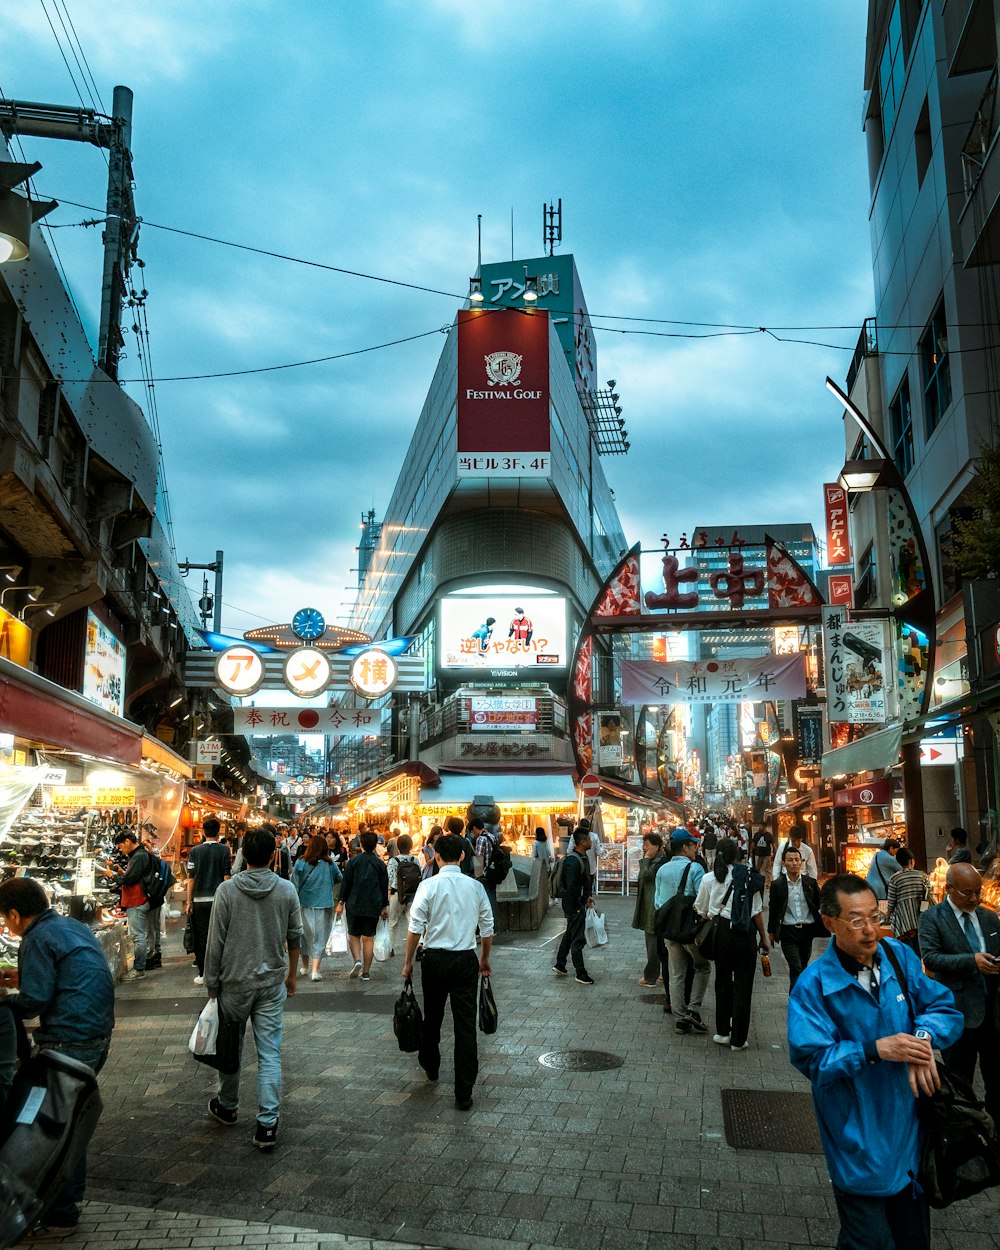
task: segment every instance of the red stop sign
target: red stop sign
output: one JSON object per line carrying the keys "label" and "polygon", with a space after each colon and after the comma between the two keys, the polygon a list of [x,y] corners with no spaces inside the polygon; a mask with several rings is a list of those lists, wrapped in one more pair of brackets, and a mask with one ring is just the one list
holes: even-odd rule
{"label": "red stop sign", "polygon": [[596,774],[588,773],[583,776],[580,783],[580,787],[583,794],[587,797],[593,798],[599,796],[601,789],[601,780]]}

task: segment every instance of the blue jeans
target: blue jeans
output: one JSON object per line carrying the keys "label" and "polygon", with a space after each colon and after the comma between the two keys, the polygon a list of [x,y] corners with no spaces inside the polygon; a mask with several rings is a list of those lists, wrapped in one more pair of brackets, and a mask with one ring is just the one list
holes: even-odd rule
{"label": "blue jeans", "polygon": [[[288,993],[283,982],[276,986],[242,991],[227,991],[219,997],[220,1008],[228,1019],[237,1021],[244,1026],[249,1018],[253,1031],[258,1059],[258,1122],[263,1126],[276,1126],[279,1116],[282,1079],[281,1050],[283,1026],[283,1008]],[[240,1070],[230,1075],[220,1074],[219,1098],[223,1107],[236,1112],[239,1107]],[[240,1051],[242,1062],[243,1038],[241,1034]]]}
{"label": "blue jeans", "polygon": [[126,909],[128,931],[134,947],[134,971],[144,971],[146,966],[147,950],[147,919],[150,905],[146,902],[140,905],[132,907]]}
{"label": "blue jeans", "polygon": [[[63,1227],[76,1226],[80,1217],[80,1208],[85,1194],[86,1182],[86,1154],[83,1153],[75,1168],[51,1206],[45,1213],[43,1222],[50,1225]],[[56,1050],[88,1065],[96,1074],[100,1072],[107,1058],[110,1044],[110,1038],[78,1043],[68,1042],[43,1046],[41,1049]]]}
{"label": "blue jeans", "polygon": [[912,1185],[890,1197],[869,1197],[849,1194],[834,1186],[833,1191],[841,1224],[836,1250],[930,1250],[930,1212],[928,1202],[923,1195],[915,1195]]}

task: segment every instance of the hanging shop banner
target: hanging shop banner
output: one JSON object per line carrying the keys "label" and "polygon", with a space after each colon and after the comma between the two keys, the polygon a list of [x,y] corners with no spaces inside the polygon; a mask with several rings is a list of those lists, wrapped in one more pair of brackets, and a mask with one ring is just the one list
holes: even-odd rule
{"label": "hanging shop banner", "polygon": [[889,805],[892,798],[892,782],[890,778],[884,778],[869,784],[842,788],[833,792],[833,807],[868,807]]}
{"label": "hanging shop banner", "polygon": [[822,709],[818,707],[812,708],[798,707],[795,712],[799,763],[805,765],[816,765],[821,762],[823,751],[823,728]]}
{"label": "hanging shop banner", "polygon": [[852,621],[845,610],[835,607],[825,607],[822,611],[828,718],[830,723],[867,724],[882,724],[888,720],[888,676],[893,673],[892,654],[886,621]]}
{"label": "hanging shop banner", "polygon": [[549,320],[547,312],[510,309],[476,310],[458,312],[458,366],[457,443],[459,475],[494,477],[548,477],[550,473],[549,358]]}
{"label": "hanging shop banner", "polygon": [[124,713],[124,695],[126,652],[124,645],[88,609],[82,695],[92,703],[108,712],[121,717]]}
{"label": "hanging shop banner", "polygon": [[94,787],[87,785],[73,785],[69,786],[53,786],[48,792],[46,798],[53,807],[68,808],[76,810],[98,808],[118,808],[134,806],[136,801],[136,791],[134,786],[103,787]]}
{"label": "hanging shop banner", "polygon": [[469,727],[475,731],[518,730],[536,730],[538,723],[537,700],[532,697],[510,696],[477,696],[467,700]]}
{"label": "hanging shop banner", "polygon": [[853,606],[854,598],[853,580],[850,574],[830,574],[828,581],[828,596],[830,605],[844,605],[848,607]]}
{"label": "hanging shop banner", "polygon": [[621,713],[616,712],[600,712],[597,717],[598,727],[598,764],[603,767],[619,767],[623,762],[622,721]]}
{"label": "hanging shop banner", "polygon": [[234,733],[260,736],[282,734],[320,734],[335,738],[356,738],[380,734],[389,713],[388,709],[357,709],[332,707],[306,708],[292,706],[276,708],[243,707],[233,709]]}
{"label": "hanging shop banner", "polygon": [[850,565],[852,561],[847,493],[845,489],[836,483],[828,483],[823,486],[825,511],[828,566]]}
{"label": "hanging shop banner", "polygon": [[733,703],[769,700],[792,700],[806,697],[805,654],[693,661],[672,661],[665,663],[647,660],[622,662],[622,701],[623,705]]}

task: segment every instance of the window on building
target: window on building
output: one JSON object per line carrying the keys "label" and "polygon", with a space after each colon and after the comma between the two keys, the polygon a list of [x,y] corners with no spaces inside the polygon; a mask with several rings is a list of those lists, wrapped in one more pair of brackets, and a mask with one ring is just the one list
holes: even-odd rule
{"label": "window on building", "polygon": [[914,134],[914,146],[918,187],[922,186],[932,155],[932,146],[928,99],[925,97]]}
{"label": "window on building", "polygon": [[874,543],[870,543],[858,562],[855,589],[855,606],[860,608],[866,606],[872,602],[876,596],[877,590],[877,575]]}
{"label": "window on building", "polygon": [[894,462],[901,477],[905,478],[913,467],[914,459],[912,425],[912,413],[908,377],[904,376],[903,380],[888,410],[890,447]]}
{"label": "window on building", "polygon": [[943,297],[939,301],[931,320],[920,341],[919,348],[922,363],[926,433],[928,438],[939,424],[952,399],[948,332]]}
{"label": "window on building", "polygon": [[906,58],[903,43],[903,33],[899,4],[894,3],[879,64],[879,90],[883,143],[887,147],[902,95],[905,78]]}

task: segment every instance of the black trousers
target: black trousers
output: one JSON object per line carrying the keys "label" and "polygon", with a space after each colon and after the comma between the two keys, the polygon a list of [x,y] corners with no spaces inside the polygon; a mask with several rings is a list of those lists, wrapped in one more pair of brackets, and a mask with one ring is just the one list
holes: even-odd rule
{"label": "black trousers", "polygon": [[756,929],[752,928],[746,933],[732,928],[728,920],[720,918],[717,931],[716,978],[716,1032],[722,1035],[729,1035],[732,1046],[741,1046],[746,1042],[749,1030],[753,982],[757,962]]}
{"label": "black trousers", "polygon": [[987,1000],[987,1015],[983,1023],[974,1029],[966,1028],[957,1042],[943,1054],[948,1067],[973,1083],[977,1058],[985,1089],[984,1102],[987,1113],[993,1117],[995,1124],[1000,1124],[1000,1034],[991,1022],[995,1007],[995,1000],[991,994]]}
{"label": "black trousers", "polygon": [[212,901],[202,902],[194,901],[192,907],[192,933],[194,945],[194,957],[197,964],[199,975],[204,976],[204,964],[212,905]]}
{"label": "black trousers", "polygon": [[848,1194],[834,1186],[833,1191],[841,1225],[835,1250],[930,1250],[930,1209],[925,1197],[914,1193],[911,1185],[898,1194],[887,1197],[871,1197]]}
{"label": "black trousers", "polygon": [[654,933],[644,933],[646,956],[646,962],[643,973],[643,979],[649,982],[656,982],[658,977],[662,977],[664,986],[668,984],[669,975],[667,965],[667,957],[665,941]]}
{"label": "black trousers", "polygon": [[439,948],[424,949],[421,965],[421,982],[424,1004],[423,1040],[418,1055],[419,1064],[428,1074],[436,1079],[441,1064],[440,1037],[446,1003],[450,996],[455,1037],[455,1095],[460,1099],[470,1097],[478,1074],[477,1019],[477,995],[479,983],[479,959],[474,951],[452,951]]}
{"label": "black trousers", "polygon": [[562,938],[557,952],[556,963],[561,969],[566,967],[567,957],[571,956],[574,968],[578,972],[585,971],[583,952],[585,944],[585,930],[586,908],[578,912],[566,915],[566,929]]}
{"label": "black trousers", "polygon": [[780,946],[789,970],[789,992],[795,984],[800,974],[808,964],[811,957],[814,931],[811,925],[796,926],[782,924],[780,934]]}

